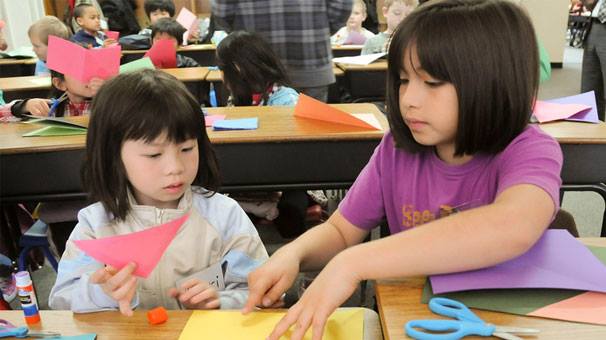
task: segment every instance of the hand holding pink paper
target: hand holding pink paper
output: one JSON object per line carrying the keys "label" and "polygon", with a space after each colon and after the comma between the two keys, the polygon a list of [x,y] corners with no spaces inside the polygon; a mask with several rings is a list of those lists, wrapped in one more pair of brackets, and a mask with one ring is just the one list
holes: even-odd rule
{"label": "hand holding pink paper", "polygon": [[186,214],[184,216],[161,225],[138,232],[99,239],[83,240],[74,240],[75,244],[88,255],[100,262],[118,269],[125,267],[128,263],[133,262],[137,265],[134,275],[146,278],[155,267],[169,245],[172,241],[180,227],[187,219],[190,215]]}

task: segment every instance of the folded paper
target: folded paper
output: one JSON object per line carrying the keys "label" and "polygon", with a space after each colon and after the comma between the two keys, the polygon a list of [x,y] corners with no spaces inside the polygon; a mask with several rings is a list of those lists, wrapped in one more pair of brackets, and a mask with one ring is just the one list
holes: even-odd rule
{"label": "folded paper", "polygon": [[120,74],[125,73],[132,72],[144,69],[155,69],[154,65],[149,57],[143,57],[145,58],[138,59],[128,63],[121,65],[119,71]]}
{"label": "folded paper", "polygon": [[362,119],[356,117],[351,114],[342,111],[322,102],[308,96],[304,94],[300,94],[298,102],[294,110],[294,116],[296,117],[319,120],[344,125],[352,126],[360,128],[376,130],[381,129],[368,123]]}
{"label": "folded paper", "polygon": [[258,128],[258,118],[253,118],[236,119],[224,120],[215,120],[212,125],[213,130],[253,130]]}
{"label": "folded paper", "polygon": [[187,219],[190,215],[186,214],[184,216],[161,225],[150,228],[142,231],[121,235],[97,239],[85,240],[75,240],[74,243],[85,253],[100,262],[118,269],[123,267],[132,261],[137,265],[134,275],[146,278],[154,269],[167,248],[172,241],[180,227]]}
{"label": "folded paper", "polygon": [[161,69],[168,68],[177,68],[176,55],[176,51],[173,40],[168,39],[160,39],[155,41],[152,46],[144,56],[145,57],[149,57],[155,66],[156,67]]}
{"label": "folded paper", "polygon": [[533,114],[540,123],[558,120],[563,120],[584,122],[599,123],[595,94],[594,90],[577,95],[553,99],[545,101],[538,101],[536,102]]}

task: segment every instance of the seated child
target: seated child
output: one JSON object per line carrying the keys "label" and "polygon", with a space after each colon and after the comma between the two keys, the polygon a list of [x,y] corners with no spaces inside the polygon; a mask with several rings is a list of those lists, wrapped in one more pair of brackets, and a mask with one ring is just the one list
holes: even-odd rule
{"label": "seated child", "polygon": [[391,35],[399,24],[417,5],[417,0],[385,0],[382,8],[383,16],[385,17],[387,25],[387,30],[379,33],[373,37],[367,39],[361,52],[362,55],[376,53],[387,52],[388,48],[388,42]]}
{"label": "seated child", "polygon": [[166,18],[172,18],[175,14],[175,8],[174,4],[172,0],[144,0],[144,7],[145,11],[150,21],[150,27],[145,28],[140,31],[139,34],[148,36],[151,38],[152,31],[151,26],[155,24],[159,19]]}
{"label": "seated child", "polygon": [[109,39],[101,29],[100,15],[97,9],[92,4],[79,4],[74,9],[73,15],[77,23],[82,28],[72,36],[71,40],[81,44],[89,48],[94,48],[108,46],[117,42],[113,39]]}
{"label": "seated child", "polygon": [[20,100],[16,100],[8,104],[11,112],[14,116],[19,117],[25,114],[29,114],[39,116],[55,116],[59,117],[66,116],[80,116],[90,114],[92,99],[105,81],[99,78],[93,78],[88,84],[84,84],[78,80],[70,76],[51,70],[51,78],[54,89],[63,93],[58,99],[57,105],[52,105],[50,100],[46,99],[36,98]]}
{"label": "seated child", "polygon": [[[155,24],[151,26],[152,32],[152,44],[161,39],[168,39],[173,41],[176,49],[183,43],[183,36],[186,30],[183,26],[173,19],[169,18],[160,18]],[[181,55],[177,53],[177,68],[192,67],[198,67],[200,66],[197,61],[189,57]]]}
{"label": "seated child", "polygon": [[8,46],[4,37],[3,30],[5,26],[5,22],[1,20],[0,21],[0,51],[3,51],[7,49],[8,47]]}
{"label": "seated child", "polygon": [[347,21],[346,25],[340,29],[333,35],[331,37],[331,44],[336,45],[364,44],[365,40],[374,36],[374,34],[362,26],[362,24],[366,18],[367,14],[366,4],[361,0],[355,0],[353,5],[351,14]]}
{"label": "seated child", "polygon": [[[247,275],[267,259],[268,255],[254,226],[234,200],[216,192],[220,184],[217,161],[204,126],[204,116],[197,101],[182,83],[172,76],[157,70],[144,70],[120,75],[108,81],[96,96],[88,131],[83,178],[92,199],[100,201],[81,210],[78,215],[79,222],[71,235],[60,263],[56,282],[50,293],[49,304],[51,308],[85,312],[118,309],[125,315],[132,315],[132,308],[150,309],[159,305],[169,309],[232,309],[242,307],[248,295]],[[165,251],[159,262],[147,278],[134,277],[135,262],[120,268],[105,266],[85,254],[74,244],[74,240],[96,239],[141,231],[186,215],[190,214]],[[224,289],[220,290],[206,281],[190,277],[216,265],[222,268]]]}
{"label": "seated child", "polygon": [[35,76],[45,76],[50,74],[50,72],[46,65],[48,42],[48,37],[51,35],[65,39],[69,39],[69,31],[66,25],[57,18],[53,16],[45,16],[32,24],[28,30],[28,35],[34,51],[38,58],[36,65],[35,72]]}

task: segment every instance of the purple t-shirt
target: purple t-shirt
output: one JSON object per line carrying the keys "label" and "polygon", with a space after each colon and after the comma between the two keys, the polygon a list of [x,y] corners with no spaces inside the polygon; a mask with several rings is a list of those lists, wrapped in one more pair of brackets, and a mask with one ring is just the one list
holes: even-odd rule
{"label": "purple t-shirt", "polygon": [[396,233],[447,215],[449,211],[465,210],[492,203],[499,194],[509,187],[519,184],[533,184],[543,189],[552,197],[555,206],[559,207],[559,190],[561,183],[560,173],[563,159],[559,144],[550,136],[541,131],[538,127],[530,125],[519,135],[500,153],[495,155],[477,154],[473,159],[462,165],[449,165],[438,158],[435,152],[424,152],[413,154],[395,147],[391,133],[387,133],[339,206],[340,213],[351,223],[363,229],[373,229],[386,215],[391,234]]}

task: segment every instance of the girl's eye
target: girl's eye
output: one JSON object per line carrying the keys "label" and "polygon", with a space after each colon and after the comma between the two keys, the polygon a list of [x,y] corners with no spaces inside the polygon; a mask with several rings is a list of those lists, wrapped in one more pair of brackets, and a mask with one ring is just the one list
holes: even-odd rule
{"label": "girl's eye", "polygon": [[431,87],[438,87],[444,84],[446,82],[440,81],[425,81],[425,85],[426,84]]}
{"label": "girl's eye", "polygon": [[401,78],[400,80],[399,78],[400,85],[407,85],[409,81],[409,79]]}
{"label": "girl's eye", "polygon": [[156,153],[154,154],[146,155],[146,157],[150,158],[154,159],[152,158],[157,158],[162,154],[158,153]]}
{"label": "girl's eye", "polygon": [[182,149],[183,152],[187,152],[192,151],[194,147],[193,146],[191,147],[187,147]]}

